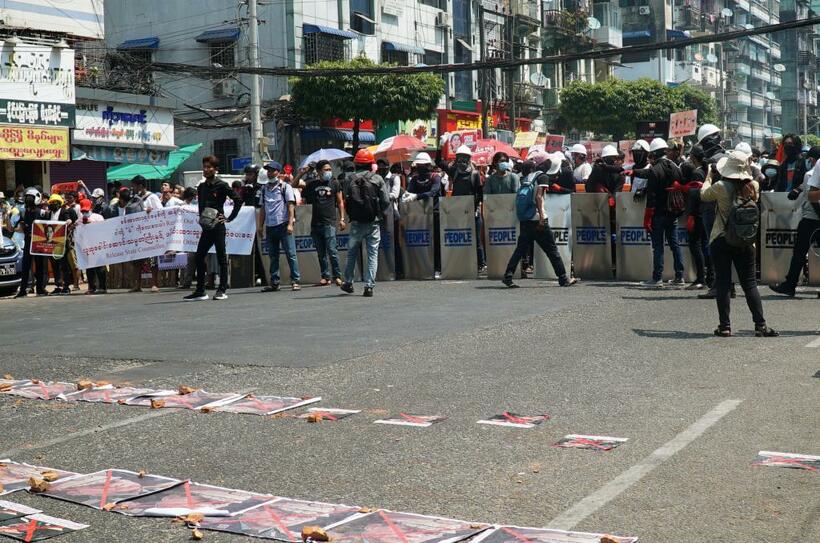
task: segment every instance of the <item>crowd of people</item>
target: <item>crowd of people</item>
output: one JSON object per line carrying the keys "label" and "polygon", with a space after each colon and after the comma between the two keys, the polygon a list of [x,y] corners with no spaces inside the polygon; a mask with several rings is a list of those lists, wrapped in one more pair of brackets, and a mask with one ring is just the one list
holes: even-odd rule
{"label": "crowd of people", "polygon": [[[520,234],[502,282],[514,288],[513,276],[520,263],[523,278],[532,273],[536,243],[546,254],[562,287],[577,283],[560,259],[543,202],[547,194],[570,194],[581,186],[586,193],[607,193],[614,218],[615,194],[629,189],[634,200],[645,204],[643,225],[651,239],[653,258],[651,276],[641,284],[652,289],[663,287],[664,247],[671,249],[674,266],[673,284],[684,286],[683,258],[676,231],[679,224],[686,227],[696,278],[686,289],[708,290],[697,297],[717,300],[720,321],[715,335],[730,336],[729,305],[735,291],[730,268],[735,267],[759,336],[777,335],[765,322],[757,286],[755,245],[759,231],[758,195],[763,191],[787,192],[790,199],[802,198],[800,224],[788,276],[772,290],[793,297],[811,244],[820,231],[820,147],[805,148],[797,135],[784,136],[780,153],[761,152],[744,143],[726,151],[718,127],[706,124],[698,130],[696,143],[685,153],[681,141],[657,139],[636,141],[631,149],[631,162],[613,145],[605,146],[593,162],[588,159],[588,148],[578,143],[553,154],[535,148],[523,161],[502,152],[495,153],[489,165],[475,165],[470,148],[460,145],[452,163],[436,162],[425,152],[418,153],[410,163],[377,160],[369,150],[361,149],[336,172],[329,161],[312,162],[295,173],[274,161],[245,168],[245,179],[229,185],[220,179],[218,158],[211,156],[203,158],[203,179],[195,189],[163,183],[159,194],[148,191],[146,179],[136,176],[127,187],[112,182],[107,195],[101,188],[90,192],[81,181],[76,192],[46,195],[37,187],[18,189],[11,204],[4,203],[4,224],[26,249],[19,298],[28,295],[30,275],[34,276],[33,293],[45,295],[47,266],[51,263],[56,288],[49,294],[66,295],[79,286],[81,273],[72,254],[71,235],[76,228],[113,217],[175,205],[197,205],[203,233],[184,273],[180,273],[180,288],[190,288],[195,273],[195,289],[185,300],[206,300],[206,278],[220,277],[214,300],[227,299],[228,262],[225,250],[225,224],[235,218],[243,204],[257,208],[258,231],[264,233],[271,265],[263,292],[280,291],[279,256],[284,252],[292,291],[302,288],[293,232],[297,205],[312,204],[311,233],[320,265],[322,286],[334,285],[352,294],[356,260],[350,258],[342,271],[337,248],[337,233],[349,231],[349,250],[355,254],[364,243],[363,296],[374,296],[382,222],[391,208],[397,237],[401,201],[432,201],[435,232],[439,230],[439,198],[450,196],[473,196],[477,232],[482,232],[484,195],[515,194]],[[39,219],[64,220],[70,225],[67,257],[47,262],[45,257],[29,255],[33,221]],[[106,268],[87,269],[88,293],[106,293]],[[441,271],[441,250],[437,236],[433,236],[435,277]],[[486,255],[479,235],[477,260],[480,272],[486,269]],[[403,277],[402,253],[396,238],[396,276]],[[140,276],[146,262],[133,262],[137,292],[140,288]],[[156,263],[148,263],[152,273],[152,291],[158,291]],[[215,246],[216,258],[208,265],[208,251]],[[260,251],[254,251],[258,271],[262,269]],[[226,216],[226,200],[232,200],[231,212]]]}

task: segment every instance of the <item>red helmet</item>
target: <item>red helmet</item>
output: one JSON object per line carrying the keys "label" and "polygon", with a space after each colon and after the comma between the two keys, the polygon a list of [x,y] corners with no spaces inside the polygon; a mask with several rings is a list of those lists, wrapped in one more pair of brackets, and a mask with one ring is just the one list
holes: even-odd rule
{"label": "red helmet", "polygon": [[376,161],[374,156],[370,150],[366,149],[359,149],[354,158],[354,163],[359,164],[374,164]]}

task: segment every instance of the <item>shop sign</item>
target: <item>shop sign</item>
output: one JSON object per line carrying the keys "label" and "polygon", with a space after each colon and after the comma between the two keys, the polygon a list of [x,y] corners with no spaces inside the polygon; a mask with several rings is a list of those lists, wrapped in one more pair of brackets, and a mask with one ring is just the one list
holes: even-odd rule
{"label": "shop sign", "polygon": [[75,120],[75,109],[73,105],[37,102],[21,100],[0,99],[0,123],[73,127]]}
{"label": "shop sign", "polygon": [[48,128],[14,125],[0,126],[0,160],[58,161],[69,161],[69,128],[61,127]]}
{"label": "shop sign", "polygon": [[0,93],[0,97],[24,101],[34,101],[48,103],[75,104],[74,50],[70,49],[62,49],[26,43],[12,44],[0,41]]}
{"label": "shop sign", "polygon": [[174,147],[173,110],[155,107],[120,103],[82,100],[78,102],[76,110],[76,128],[73,132],[73,142],[83,144],[101,144],[131,146],[143,146],[169,149]]}

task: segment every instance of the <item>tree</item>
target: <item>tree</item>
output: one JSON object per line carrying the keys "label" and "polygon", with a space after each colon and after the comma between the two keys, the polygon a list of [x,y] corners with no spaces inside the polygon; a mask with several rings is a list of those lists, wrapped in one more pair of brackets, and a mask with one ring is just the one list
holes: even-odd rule
{"label": "tree", "polygon": [[698,123],[715,122],[717,107],[713,98],[702,90],[686,85],[671,88],[651,79],[645,78],[634,81],[628,81],[613,79],[594,84],[576,80],[561,90],[559,112],[567,124],[575,129],[611,135],[614,140],[624,139],[624,136],[634,132],[636,122],[662,120],[668,119],[671,113],[689,109],[697,109],[699,113]]}
{"label": "tree", "polygon": [[[378,123],[429,117],[435,111],[444,92],[444,80],[434,73],[371,75],[364,72],[360,75],[324,76],[299,77],[291,79],[292,90],[291,95],[296,110],[305,117],[316,119],[339,117],[353,120],[353,149],[358,149],[360,124],[362,119],[371,119]],[[378,66],[365,57],[359,57],[349,62],[325,61],[311,65],[309,69],[344,69],[361,71]]]}

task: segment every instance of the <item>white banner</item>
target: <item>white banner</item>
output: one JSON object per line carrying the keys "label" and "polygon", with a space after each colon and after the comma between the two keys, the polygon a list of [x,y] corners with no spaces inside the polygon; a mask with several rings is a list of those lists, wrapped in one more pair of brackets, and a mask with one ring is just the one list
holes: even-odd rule
{"label": "white banner", "polygon": [[[155,257],[171,252],[195,252],[202,230],[198,223],[197,208],[192,206],[179,206],[154,211],[149,214],[143,212],[110,219],[103,222],[79,226],[75,232],[74,240],[79,269],[84,269]],[[228,254],[247,255],[251,254],[255,233],[255,216],[253,208],[243,207],[234,221],[227,225],[226,248]],[[228,216],[232,209],[226,205],[225,211]]]}

